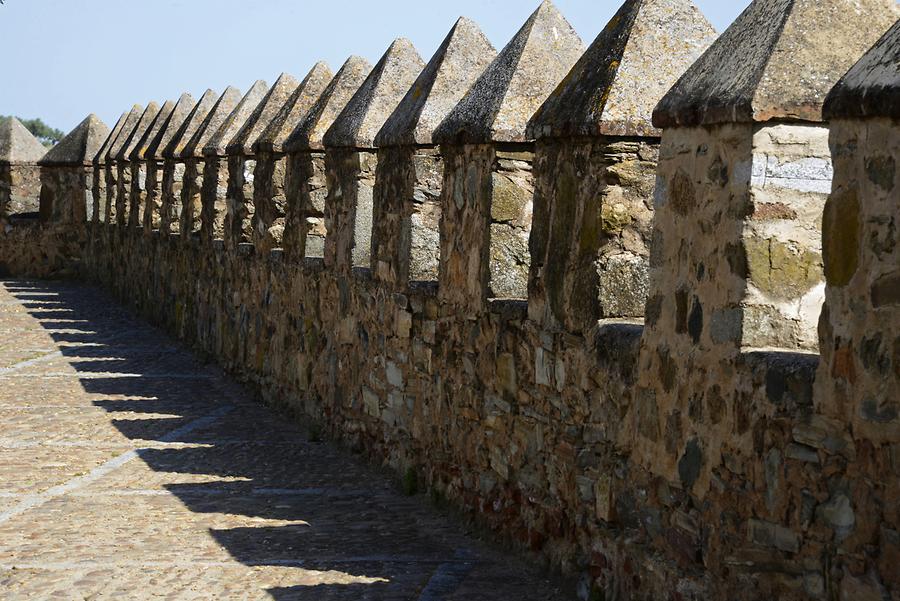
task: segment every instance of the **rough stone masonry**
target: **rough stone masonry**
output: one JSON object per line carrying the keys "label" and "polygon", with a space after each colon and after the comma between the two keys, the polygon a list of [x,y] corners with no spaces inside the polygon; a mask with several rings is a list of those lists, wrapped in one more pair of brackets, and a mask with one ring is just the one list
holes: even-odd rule
{"label": "rough stone masonry", "polygon": [[[9,272],[44,276],[64,271],[105,285],[128,304],[259,389],[268,401],[308,415],[334,436],[463,509],[512,544],[581,579],[583,599],[759,601],[900,599],[900,267],[896,163],[900,158],[900,24],[878,41],[900,15],[892,0],[755,0],[719,39],[690,0],[628,0],[587,51],[558,10],[546,1],[495,58],[487,42],[467,63],[475,72],[457,80],[454,41],[480,38],[474,25],[461,20],[427,66],[405,39],[394,43],[376,67],[353,57],[333,76],[277,151],[286,155],[284,195],[269,182],[249,193],[247,146],[225,153],[267,94],[261,81],[239,102],[236,90],[194,123],[191,186],[201,188],[200,239],[157,231],[117,231],[114,205],[107,200],[105,218],[89,224],[91,159],[105,171],[107,193],[129,175],[110,167],[139,126],[144,109],[129,111],[104,144],[90,121],[60,145],[62,149],[95,139],[79,164],[43,160],[42,225],[18,225],[0,236],[0,252]],[[270,114],[288,115],[296,98],[284,93]],[[248,200],[256,210],[255,228],[246,226]],[[282,201],[285,234],[278,249]]]}

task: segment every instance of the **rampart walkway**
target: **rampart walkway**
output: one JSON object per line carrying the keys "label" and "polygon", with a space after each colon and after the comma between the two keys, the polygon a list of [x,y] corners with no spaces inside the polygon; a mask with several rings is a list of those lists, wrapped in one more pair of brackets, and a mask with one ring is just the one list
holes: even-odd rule
{"label": "rampart walkway", "polygon": [[95,289],[66,283],[0,282],[0,599],[250,599],[543,600],[565,598],[550,584],[539,579],[533,567],[515,562],[481,543],[418,498],[404,496],[386,478],[328,444],[311,441],[304,430],[258,404],[221,374],[199,363],[156,330],[136,320]]}

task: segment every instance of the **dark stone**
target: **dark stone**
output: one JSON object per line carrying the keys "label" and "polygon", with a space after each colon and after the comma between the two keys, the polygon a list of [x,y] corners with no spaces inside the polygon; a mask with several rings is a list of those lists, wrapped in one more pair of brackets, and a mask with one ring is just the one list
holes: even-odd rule
{"label": "dark stone", "polygon": [[682,423],[680,411],[676,410],[669,414],[666,420],[665,443],[666,451],[671,454],[677,453],[681,443]]}
{"label": "dark stone", "polygon": [[896,377],[900,378],[900,337],[894,340],[893,349],[893,359],[892,357],[893,366]]}
{"label": "dark stone", "polygon": [[664,299],[660,294],[649,299],[647,302],[645,310],[645,324],[648,326],[655,326],[658,322],[661,316],[663,303]]}
{"label": "dark stone", "polygon": [[862,403],[861,412],[863,418],[872,422],[884,424],[892,422],[896,420],[900,414],[897,403],[880,403],[877,399],[869,398]]}
{"label": "dark stone", "polygon": [[697,439],[693,439],[687,443],[684,454],[680,460],[678,466],[679,477],[686,490],[691,489],[699,477],[701,468],[703,461],[703,452]]}
{"label": "dark stone", "polygon": [[748,274],[748,266],[746,252],[743,244],[738,244],[732,243],[725,246],[725,255],[732,273],[742,279],[746,279]]}
{"label": "dark stone", "polygon": [[721,421],[725,412],[725,400],[718,385],[714,385],[707,393],[707,407],[710,419],[713,425],[718,425]]}
{"label": "dark stone", "polygon": [[687,319],[688,293],[686,289],[680,289],[675,293],[676,307],[675,325],[676,333],[682,334],[687,332]]}
{"label": "dark stone", "polygon": [[659,367],[659,376],[665,390],[668,394],[673,390],[677,375],[677,365],[669,353],[668,349],[661,349],[657,351],[660,362]]}
{"label": "dark stone", "polygon": [[786,389],[786,385],[784,375],[776,370],[768,370],[766,377],[766,392],[768,399],[775,404],[779,404],[782,402]]}
{"label": "dark stone", "polygon": [[865,168],[868,179],[884,191],[889,191],[893,189],[896,170],[896,164],[894,158],[890,156],[879,156],[871,158],[866,161]]}
{"label": "dark stone", "polygon": [[867,370],[876,370],[881,374],[886,374],[890,368],[890,358],[882,350],[882,344],[883,340],[882,335],[879,333],[871,338],[864,338],[861,343],[859,352],[862,363]]}
{"label": "dark stone", "polygon": [[845,189],[831,195],[825,206],[823,225],[823,254],[826,278],[829,286],[842,287],[848,285],[858,269],[861,233],[859,196],[856,189]]}
{"label": "dark stone", "polygon": [[669,199],[673,211],[680,216],[688,216],[696,207],[697,202],[695,187],[689,176],[683,171],[679,170],[672,178],[669,184]]}
{"label": "dark stone", "polygon": [[703,329],[703,311],[702,306],[698,298],[694,297],[694,305],[688,321],[688,331],[695,345],[699,343]]}
{"label": "dark stone", "polygon": [[655,391],[647,388],[639,388],[636,395],[638,415],[638,429],[641,435],[655,443],[659,438],[659,429],[658,408]]}
{"label": "dark stone", "polygon": [[872,286],[871,293],[872,303],[873,307],[877,308],[900,305],[900,272],[896,272],[879,278]]}
{"label": "dark stone", "polygon": [[721,157],[717,156],[708,169],[707,176],[709,181],[723,188],[729,183],[729,169],[727,164],[722,161]]}

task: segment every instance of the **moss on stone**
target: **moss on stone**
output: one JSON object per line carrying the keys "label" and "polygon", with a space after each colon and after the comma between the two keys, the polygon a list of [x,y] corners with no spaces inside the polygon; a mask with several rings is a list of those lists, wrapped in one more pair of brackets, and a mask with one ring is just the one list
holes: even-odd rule
{"label": "moss on stone", "polygon": [[751,283],[769,296],[785,299],[799,298],[822,281],[822,258],[820,254],[802,246],[789,244],[773,239],[751,237],[744,240],[749,275]]}
{"label": "moss on stone", "polygon": [[853,188],[841,190],[831,196],[826,204],[823,223],[823,242],[825,273],[829,286],[843,287],[850,283],[859,266],[859,257],[861,233],[860,214],[860,204],[857,190]]}

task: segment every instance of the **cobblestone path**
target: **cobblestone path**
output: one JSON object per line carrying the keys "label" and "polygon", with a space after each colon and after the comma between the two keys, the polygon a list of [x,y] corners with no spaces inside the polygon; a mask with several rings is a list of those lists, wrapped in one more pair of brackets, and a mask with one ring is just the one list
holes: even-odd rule
{"label": "cobblestone path", "polygon": [[403,496],[388,479],[329,444],[310,442],[303,430],[253,400],[218,371],[201,364],[158,331],[136,319],[96,289],[73,284],[9,281],[0,283],[0,599],[119,599],[484,600],[551,600],[567,598],[529,566],[482,543],[419,498]]}

